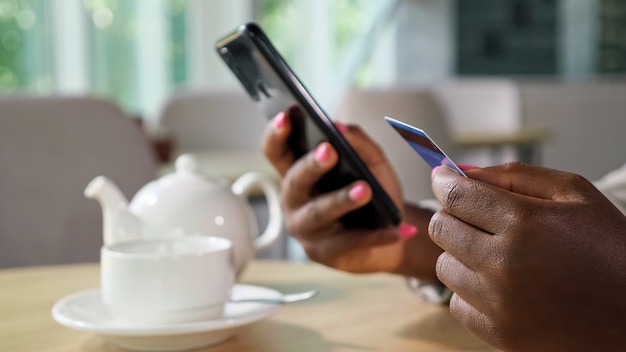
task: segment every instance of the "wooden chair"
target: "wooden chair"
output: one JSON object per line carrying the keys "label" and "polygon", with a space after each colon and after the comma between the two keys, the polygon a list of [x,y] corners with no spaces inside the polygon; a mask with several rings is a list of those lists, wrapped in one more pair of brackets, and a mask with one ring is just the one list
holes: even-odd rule
{"label": "wooden chair", "polygon": [[258,150],[263,133],[268,121],[251,99],[244,92],[237,90],[216,90],[194,90],[182,91],[175,94],[166,102],[159,116],[159,126],[165,129],[173,138],[178,149],[189,151],[200,150]]}
{"label": "wooden chair", "polygon": [[74,97],[46,97],[6,96],[0,98],[0,200],[0,267],[24,266],[97,261],[102,243],[102,216],[99,204],[83,196],[83,190],[91,179],[99,175],[105,175],[117,183],[129,198],[142,186],[156,176],[156,164],[148,139],[136,124],[114,104],[92,98]]}
{"label": "wooden chair", "polygon": [[[514,81],[503,79],[488,79],[474,78],[472,79],[463,79],[440,82],[432,87],[433,96],[440,106],[449,125],[450,132],[455,140],[464,140],[463,136],[481,136],[485,139],[494,136],[512,135],[522,130],[523,126],[520,89]],[[510,161],[519,160],[520,156],[513,144],[505,144],[465,147],[460,156],[461,161],[479,166],[485,166]]]}
{"label": "wooden chair", "polygon": [[337,119],[342,122],[355,123],[361,126],[382,148],[396,171],[403,187],[405,198],[414,202],[433,197],[430,182],[431,169],[407,143],[384,121],[384,116],[391,117],[425,130],[454,161],[454,151],[447,124],[442,112],[429,91],[424,89],[407,87],[405,88],[393,88],[360,90],[356,89],[349,91],[344,98],[338,110]]}
{"label": "wooden chair", "polygon": [[467,133],[504,133],[517,131],[522,128],[522,122],[521,100],[519,88],[515,82],[502,79],[463,79],[442,82],[433,86],[432,90],[435,98],[448,120],[452,135]]}

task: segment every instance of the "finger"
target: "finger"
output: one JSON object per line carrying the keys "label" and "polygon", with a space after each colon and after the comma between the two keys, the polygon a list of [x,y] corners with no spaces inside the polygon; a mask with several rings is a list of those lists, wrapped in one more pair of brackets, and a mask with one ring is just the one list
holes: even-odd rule
{"label": "finger", "polygon": [[262,141],[262,148],[263,152],[266,157],[278,171],[280,175],[285,175],[287,171],[295,161],[295,156],[287,142],[291,131],[291,121],[287,112],[281,112],[274,117],[267,126]]}
{"label": "finger", "polygon": [[436,273],[439,280],[457,295],[477,309],[484,312],[489,309],[489,305],[493,297],[487,297],[488,291],[484,289],[484,284],[479,273],[470,268],[449,253],[444,251],[439,257],[436,264]]}
{"label": "finger", "polygon": [[296,161],[287,171],[282,183],[282,189],[283,203],[287,208],[294,209],[303,205],[311,199],[315,185],[320,179],[324,175],[335,166],[338,160],[338,154],[329,143],[323,142],[315,149]]}
{"label": "finger", "polygon": [[365,205],[370,201],[372,194],[372,190],[366,182],[362,181],[357,181],[342,189],[317,196],[293,212],[290,221],[288,225],[290,233],[297,234],[296,236],[304,240],[307,240],[317,236],[321,229],[326,229],[332,226],[341,227],[341,225],[338,221],[342,216],[352,211]]}
{"label": "finger", "polygon": [[369,166],[388,162],[382,150],[377,143],[372,140],[359,126],[353,125],[342,125],[343,135],[350,145],[363,161],[363,162]]}
{"label": "finger", "polygon": [[450,303],[450,312],[462,325],[475,335],[496,347],[499,347],[496,337],[496,327],[486,314],[475,308],[458,295],[455,293],[452,297]]}
{"label": "finger", "polygon": [[403,198],[402,191],[399,187],[394,188],[394,185],[399,185],[399,181],[395,172],[380,146],[371,139],[360,127],[353,125],[343,125],[344,130],[343,135],[354,150],[365,164],[375,176],[380,184],[387,193],[397,204],[401,203]]}
{"label": "finger", "polygon": [[389,229],[371,230],[347,230],[333,236],[321,238],[315,241],[303,241],[303,248],[308,256],[311,260],[337,268],[354,272],[360,272],[355,270],[355,267],[365,270],[372,267],[379,266],[380,257],[375,256],[363,255],[358,258],[359,262],[358,267],[345,260],[355,260],[353,256],[345,254],[350,253],[366,253],[368,248],[378,248],[404,240],[398,236],[397,229]]}
{"label": "finger", "polygon": [[484,268],[490,268],[501,265],[500,251],[497,245],[500,239],[496,237],[460,220],[443,210],[435,213],[431,218],[428,231],[431,239],[444,250],[473,270],[478,270]]}
{"label": "finger", "polygon": [[472,170],[468,171],[468,175],[473,179],[516,193],[537,198],[553,200],[569,200],[573,197],[572,189],[579,189],[589,185],[588,181],[578,175],[561,171],[515,162],[493,167]]}
{"label": "finger", "polygon": [[497,234],[508,228],[513,224],[520,221],[520,216],[528,216],[539,210],[540,204],[532,204],[536,199],[507,191],[480,181],[460,176],[455,172],[447,167],[438,167],[434,174],[432,185],[434,194],[447,212],[465,222],[493,234]]}

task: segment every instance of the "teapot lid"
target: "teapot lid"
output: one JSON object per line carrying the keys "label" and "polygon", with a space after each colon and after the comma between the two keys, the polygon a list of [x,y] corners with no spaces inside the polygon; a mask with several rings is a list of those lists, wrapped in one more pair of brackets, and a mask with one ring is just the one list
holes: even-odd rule
{"label": "teapot lid", "polygon": [[192,154],[183,154],[176,158],[174,165],[174,172],[165,175],[155,181],[163,186],[169,187],[182,187],[192,185],[199,186],[200,182],[204,186],[218,184],[221,186],[228,186],[226,180],[218,177],[208,175],[201,170],[197,157]]}
{"label": "teapot lid", "polygon": [[175,171],[150,182],[140,189],[131,202],[131,206],[138,206],[143,203],[156,203],[157,199],[175,199],[183,200],[183,198],[193,194],[198,195],[198,192],[214,191],[228,186],[226,181],[220,178],[212,177],[201,172],[197,158],[191,154],[183,154],[176,159],[175,164]]}
{"label": "teapot lid", "polygon": [[176,174],[182,174],[180,175],[189,174],[198,174],[198,163],[196,157],[191,154],[183,154],[177,158],[175,162],[175,166]]}

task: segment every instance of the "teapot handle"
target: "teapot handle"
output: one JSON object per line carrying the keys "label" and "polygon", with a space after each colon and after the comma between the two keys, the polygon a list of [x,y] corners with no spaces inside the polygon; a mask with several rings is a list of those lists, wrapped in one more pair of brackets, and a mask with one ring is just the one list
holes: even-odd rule
{"label": "teapot handle", "polygon": [[283,217],[280,205],[280,200],[278,187],[273,178],[266,174],[259,172],[249,172],[239,177],[233,184],[231,188],[232,192],[237,195],[246,198],[249,194],[251,190],[258,186],[263,192],[268,203],[269,216],[269,220],[265,229],[261,235],[254,240],[254,248],[256,252],[265,249],[279,238],[282,232]]}

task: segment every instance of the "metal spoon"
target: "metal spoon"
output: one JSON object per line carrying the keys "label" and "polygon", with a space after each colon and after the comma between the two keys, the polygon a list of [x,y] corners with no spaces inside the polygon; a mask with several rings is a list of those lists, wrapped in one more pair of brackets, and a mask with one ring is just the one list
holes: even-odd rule
{"label": "metal spoon", "polygon": [[314,289],[312,290],[295,293],[283,294],[277,297],[261,298],[238,298],[230,299],[229,303],[245,303],[250,302],[279,304],[292,303],[309,299],[316,295],[318,292],[318,290]]}

